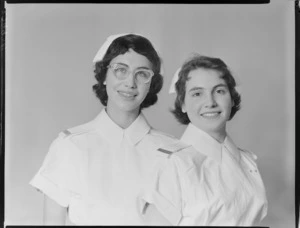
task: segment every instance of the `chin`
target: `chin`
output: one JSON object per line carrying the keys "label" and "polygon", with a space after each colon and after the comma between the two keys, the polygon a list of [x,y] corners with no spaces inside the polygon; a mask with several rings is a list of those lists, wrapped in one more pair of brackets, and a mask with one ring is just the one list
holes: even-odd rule
{"label": "chin", "polygon": [[138,112],[140,108],[140,106],[134,106],[126,105],[120,108],[120,109],[124,111],[125,112],[136,112],[137,111]]}

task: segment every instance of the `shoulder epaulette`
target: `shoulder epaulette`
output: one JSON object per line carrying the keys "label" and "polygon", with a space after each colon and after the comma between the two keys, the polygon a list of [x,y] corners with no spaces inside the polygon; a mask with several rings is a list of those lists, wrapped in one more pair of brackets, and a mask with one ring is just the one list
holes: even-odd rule
{"label": "shoulder epaulette", "polygon": [[190,147],[190,145],[185,144],[180,141],[178,141],[178,142],[167,145],[164,146],[158,149],[157,150],[168,155],[169,156],[188,147]]}
{"label": "shoulder epaulette", "polygon": [[69,130],[65,130],[60,133],[63,137],[65,137],[71,135],[71,132]]}
{"label": "shoulder epaulette", "polygon": [[88,132],[92,129],[92,126],[90,122],[89,123],[83,124],[69,129],[63,130],[65,131],[60,132],[59,136],[62,136],[60,137],[67,138],[65,137],[81,134]]}
{"label": "shoulder epaulette", "polygon": [[240,148],[238,148],[239,150],[249,155],[255,160],[257,160],[257,156],[254,152]]}

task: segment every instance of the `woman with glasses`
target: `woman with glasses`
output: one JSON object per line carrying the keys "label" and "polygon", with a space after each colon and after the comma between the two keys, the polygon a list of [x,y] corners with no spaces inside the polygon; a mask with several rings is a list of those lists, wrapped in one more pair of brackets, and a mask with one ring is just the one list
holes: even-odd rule
{"label": "woman with glasses", "polygon": [[156,103],[157,99],[157,93],[161,90],[163,81],[161,73],[161,60],[149,40],[142,36],[134,34],[111,35],[99,50],[94,59],[95,67],[95,75],[97,82],[92,88],[104,107],[97,117],[90,122],[61,132],[52,144],[42,166],[32,180],[30,184],[45,194],[44,203],[44,224],[64,224],[67,217],[67,223],[79,225],[143,225],[147,224],[142,215],[146,205],[140,198],[147,183],[144,182],[154,169],[160,160],[166,158],[166,153],[160,152],[159,148],[169,145],[173,145],[169,151],[180,149],[181,145],[176,143],[176,139],[153,129],[147,122],[141,110]]}
{"label": "woman with glasses", "polygon": [[[169,219],[171,225],[196,226],[249,226],[258,225],[267,214],[267,202],[265,189],[256,162],[257,157],[254,153],[237,147],[227,132],[226,127],[227,122],[232,119],[240,107],[241,98],[236,89],[236,82],[228,67],[221,59],[199,55],[195,55],[184,63],[174,76],[170,90],[171,93],[176,92],[175,106],[173,113],[180,123],[188,125],[181,138],[182,142],[191,145],[193,149],[189,148],[172,154],[169,158],[163,161],[161,166],[152,182],[151,192],[148,197],[153,199],[149,208],[154,205],[167,219],[169,215],[165,213],[166,204],[176,209],[181,215],[181,219],[175,223]],[[153,197],[158,195],[161,197]]]}

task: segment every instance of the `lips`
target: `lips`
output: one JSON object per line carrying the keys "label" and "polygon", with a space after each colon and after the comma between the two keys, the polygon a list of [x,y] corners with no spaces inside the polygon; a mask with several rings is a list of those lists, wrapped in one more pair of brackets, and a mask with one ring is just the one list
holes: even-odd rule
{"label": "lips", "polygon": [[219,116],[221,112],[207,112],[200,114],[202,117],[206,118],[211,119],[219,117]]}
{"label": "lips", "polygon": [[127,91],[118,91],[119,94],[123,97],[131,99],[135,97],[136,95],[137,97],[137,94],[133,92]]}

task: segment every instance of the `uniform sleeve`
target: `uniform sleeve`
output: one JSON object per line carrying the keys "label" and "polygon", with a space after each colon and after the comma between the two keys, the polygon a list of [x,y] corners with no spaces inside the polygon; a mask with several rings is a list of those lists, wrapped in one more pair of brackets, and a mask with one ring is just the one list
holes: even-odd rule
{"label": "uniform sleeve", "polygon": [[[144,206],[151,204],[155,205],[159,212],[173,225],[178,225],[182,217],[182,198],[181,183],[179,174],[178,169],[175,162],[173,158],[167,158],[162,162],[161,162],[155,170],[157,171],[149,178],[147,185],[146,183],[147,188],[141,198],[144,203]],[[145,213],[145,206],[143,213]]]}
{"label": "uniform sleeve", "polygon": [[41,167],[33,178],[30,182],[30,186],[31,185],[55,201],[60,205],[66,208],[69,204],[71,194],[79,183],[77,179],[78,175],[78,170],[74,164],[74,159],[76,159],[76,156],[71,156],[74,149],[69,145],[65,139],[60,136],[56,139],[52,143]]}

